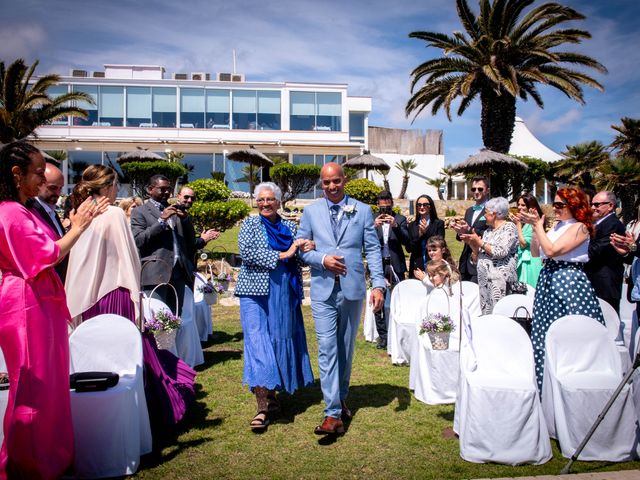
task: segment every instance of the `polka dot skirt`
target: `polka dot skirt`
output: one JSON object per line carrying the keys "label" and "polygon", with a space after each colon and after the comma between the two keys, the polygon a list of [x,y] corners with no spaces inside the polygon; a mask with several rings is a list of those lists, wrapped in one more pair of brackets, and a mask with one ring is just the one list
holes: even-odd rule
{"label": "polka dot skirt", "polygon": [[564,316],[577,314],[589,316],[604,324],[604,318],[598,300],[591,284],[583,271],[583,263],[578,263],[547,259],[540,274],[535,294],[533,311],[532,332],[531,336],[533,347],[537,381],[540,394],[542,390],[544,368],[546,332],[554,321]]}

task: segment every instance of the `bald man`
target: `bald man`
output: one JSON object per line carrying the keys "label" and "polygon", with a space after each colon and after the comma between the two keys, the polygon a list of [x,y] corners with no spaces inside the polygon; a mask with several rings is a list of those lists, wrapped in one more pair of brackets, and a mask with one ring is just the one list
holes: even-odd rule
{"label": "bald man", "polygon": [[345,195],[344,189],[346,180],[342,167],[335,163],[327,163],[322,169],[320,175],[324,198],[306,207],[298,231],[298,238],[313,240],[317,249],[304,253],[300,253],[301,259],[311,267],[311,306],[318,342],[318,358],[321,386],[325,403],[324,420],[314,431],[317,435],[342,435],[345,431],[343,421],[351,421],[352,411],[346,406],[356,335],[366,292],[365,269],[362,258],[363,251],[366,256],[373,288],[371,298],[374,311],[378,311],[384,302],[385,286],[380,245],[375,229],[372,211],[369,206]]}
{"label": "bald man", "polygon": [[[56,205],[64,187],[64,177],[60,169],[47,162],[45,170],[45,183],[40,187],[38,195],[32,205],[32,209],[36,211],[47,224],[52,228],[54,235],[54,240],[57,240],[65,234],[65,230],[56,212]],[[64,285],[68,261],[68,257],[65,257],[55,268]]]}

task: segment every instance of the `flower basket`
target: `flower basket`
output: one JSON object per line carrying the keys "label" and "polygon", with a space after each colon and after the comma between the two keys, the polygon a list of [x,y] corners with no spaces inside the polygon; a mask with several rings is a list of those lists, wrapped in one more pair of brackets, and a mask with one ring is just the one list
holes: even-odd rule
{"label": "flower basket", "polygon": [[213,305],[217,303],[217,293],[215,292],[211,292],[207,293],[203,294],[204,299],[208,306],[209,305]]}
{"label": "flower basket", "polygon": [[[156,310],[149,308],[150,312],[145,311],[145,320],[143,326],[146,331],[150,331],[155,337],[158,348],[168,350],[175,354],[177,353],[176,346],[176,337],[178,329],[181,327],[182,321],[179,316],[175,315],[167,308],[160,308]],[[169,285],[173,291],[175,296],[177,311],[179,301],[177,293],[174,287],[170,284],[161,284],[154,287],[149,296],[149,300],[152,297],[156,289],[163,285]]]}
{"label": "flower basket", "polygon": [[433,350],[447,350],[449,347],[450,332],[428,332],[428,334]]}
{"label": "flower basket", "polygon": [[158,348],[161,349],[168,350],[173,352],[176,351],[176,342],[177,330],[166,331],[165,329],[160,331],[153,331],[154,335]]}

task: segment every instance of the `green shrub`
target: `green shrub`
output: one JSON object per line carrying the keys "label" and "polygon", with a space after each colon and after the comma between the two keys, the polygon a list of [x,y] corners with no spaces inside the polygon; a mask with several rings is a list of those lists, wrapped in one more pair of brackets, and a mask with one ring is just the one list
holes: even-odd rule
{"label": "green shrub", "polygon": [[355,180],[350,180],[345,186],[345,193],[350,196],[364,203],[371,205],[375,205],[377,202],[377,196],[382,190],[382,188],[378,186],[373,182],[367,179],[357,179]]}
{"label": "green shrub", "polygon": [[270,169],[270,175],[274,183],[276,183],[282,191],[282,204],[284,208],[286,203],[293,200],[303,193],[311,191],[318,181],[320,174],[321,166],[303,164],[301,165],[295,165],[288,163],[279,163]]}
{"label": "green shrub", "polygon": [[212,179],[220,182],[224,183],[225,175],[225,173],[224,172],[216,171],[212,171],[211,174]]}
{"label": "green shrub", "polygon": [[457,213],[455,209],[446,207],[445,216],[448,217],[452,217],[457,216]]}
{"label": "green shrub", "polygon": [[208,228],[212,228],[221,231],[231,228],[239,221],[246,217],[250,213],[251,209],[243,200],[226,200],[212,201],[208,202],[198,201],[194,202],[189,212],[197,232]]}
{"label": "green shrub", "polygon": [[147,197],[146,186],[149,179],[153,176],[158,174],[166,176],[174,185],[177,179],[187,174],[188,170],[181,164],[164,160],[158,160],[154,161],[132,161],[121,164],[121,168],[126,178],[132,185],[135,195],[143,197]]}
{"label": "green shrub", "polygon": [[222,182],[211,179],[198,179],[185,185],[193,190],[196,195],[197,200],[201,202],[207,202],[224,201],[228,200],[231,194],[231,190]]}

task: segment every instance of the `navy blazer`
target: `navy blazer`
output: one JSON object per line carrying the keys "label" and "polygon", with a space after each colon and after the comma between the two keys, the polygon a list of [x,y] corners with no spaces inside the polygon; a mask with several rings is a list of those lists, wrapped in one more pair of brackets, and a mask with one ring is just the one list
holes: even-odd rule
{"label": "navy blazer", "polygon": [[620,299],[621,297],[624,269],[623,259],[610,244],[610,234],[615,233],[625,235],[625,227],[613,213],[595,226],[595,235],[589,244],[589,260],[585,265],[584,270],[592,285],[597,296],[604,299]]}
{"label": "navy blazer", "polygon": [[[459,269],[462,280],[468,280],[472,277],[477,277],[477,272],[476,265],[471,262],[472,249],[465,243],[459,261]],[[476,232],[478,236],[482,237],[483,233],[488,227],[486,223],[485,212],[484,207],[481,211],[475,222],[472,223],[474,208],[469,206],[465,213],[464,219],[471,228]],[[459,235],[456,239],[460,240]]]}

